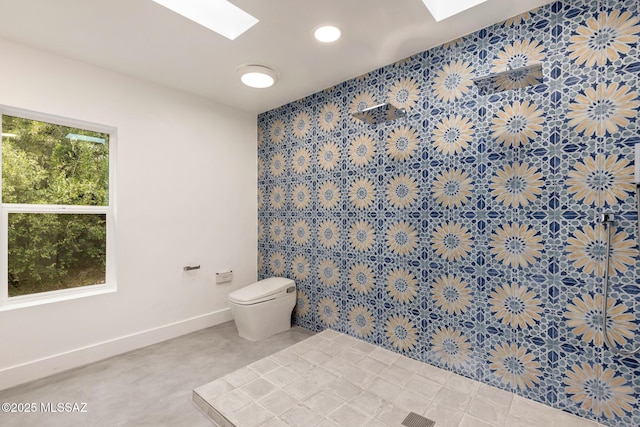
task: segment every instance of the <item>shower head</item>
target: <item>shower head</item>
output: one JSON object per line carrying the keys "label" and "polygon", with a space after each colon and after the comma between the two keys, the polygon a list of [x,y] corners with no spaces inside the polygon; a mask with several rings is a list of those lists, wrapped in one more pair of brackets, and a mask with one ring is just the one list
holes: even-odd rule
{"label": "shower head", "polygon": [[363,121],[371,125],[389,122],[402,117],[406,117],[406,111],[404,108],[400,109],[389,103],[386,103],[367,108],[363,110],[352,113],[353,117]]}
{"label": "shower head", "polygon": [[486,95],[504,91],[538,85],[543,82],[542,64],[532,65],[513,69],[510,67],[505,71],[474,79],[474,81],[481,95]]}

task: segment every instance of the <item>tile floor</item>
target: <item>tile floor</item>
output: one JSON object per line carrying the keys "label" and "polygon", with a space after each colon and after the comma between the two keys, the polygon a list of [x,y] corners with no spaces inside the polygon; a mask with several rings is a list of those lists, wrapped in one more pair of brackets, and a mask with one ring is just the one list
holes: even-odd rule
{"label": "tile floor", "polygon": [[195,387],[230,373],[312,336],[313,332],[297,327],[257,342],[251,342],[239,337],[233,321],[195,332],[42,379],[0,391],[0,402],[29,403],[87,402],[86,413],[4,413],[0,410],[0,427],[142,427],[212,427],[212,422],[192,404],[192,392]]}
{"label": "tile floor", "polygon": [[331,330],[327,330],[193,390],[193,401],[204,413],[221,427],[332,426],[358,427],[399,426],[409,412],[414,412],[435,421],[437,427],[600,427],[598,424],[409,358]]}

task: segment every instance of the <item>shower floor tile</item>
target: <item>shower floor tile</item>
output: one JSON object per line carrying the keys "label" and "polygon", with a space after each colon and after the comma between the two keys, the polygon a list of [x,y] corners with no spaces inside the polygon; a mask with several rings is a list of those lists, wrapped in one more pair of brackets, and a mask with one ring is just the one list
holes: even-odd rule
{"label": "shower floor tile", "polygon": [[408,358],[334,331],[326,330],[305,340],[194,390],[193,399],[195,405],[220,427],[315,426],[400,426],[410,411],[435,421],[435,427],[540,427],[601,427],[597,423],[581,418],[435,367]]}

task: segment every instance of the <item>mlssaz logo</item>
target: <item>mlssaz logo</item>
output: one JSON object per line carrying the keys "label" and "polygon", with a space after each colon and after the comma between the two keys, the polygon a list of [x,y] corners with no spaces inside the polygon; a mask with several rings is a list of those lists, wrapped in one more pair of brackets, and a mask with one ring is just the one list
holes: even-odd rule
{"label": "mlssaz logo", "polygon": [[42,402],[40,405],[40,411],[50,413],[84,413],[88,412],[86,408],[88,404],[83,402],[81,403],[65,403],[61,402],[57,403],[48,402],[46,403]]}

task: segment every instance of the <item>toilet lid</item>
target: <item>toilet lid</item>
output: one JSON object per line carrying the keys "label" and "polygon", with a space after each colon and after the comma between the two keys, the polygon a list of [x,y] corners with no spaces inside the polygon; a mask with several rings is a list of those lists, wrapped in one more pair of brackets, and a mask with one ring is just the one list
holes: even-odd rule
{"label": "toilet lid", "polygon": [[239,304],[246,305],[253,304],[289,295],[295,292],[295,282],[291,279],[280,277],[274,277],[265,279],[249,285],[230,293],[228,297],[229,301]]}

